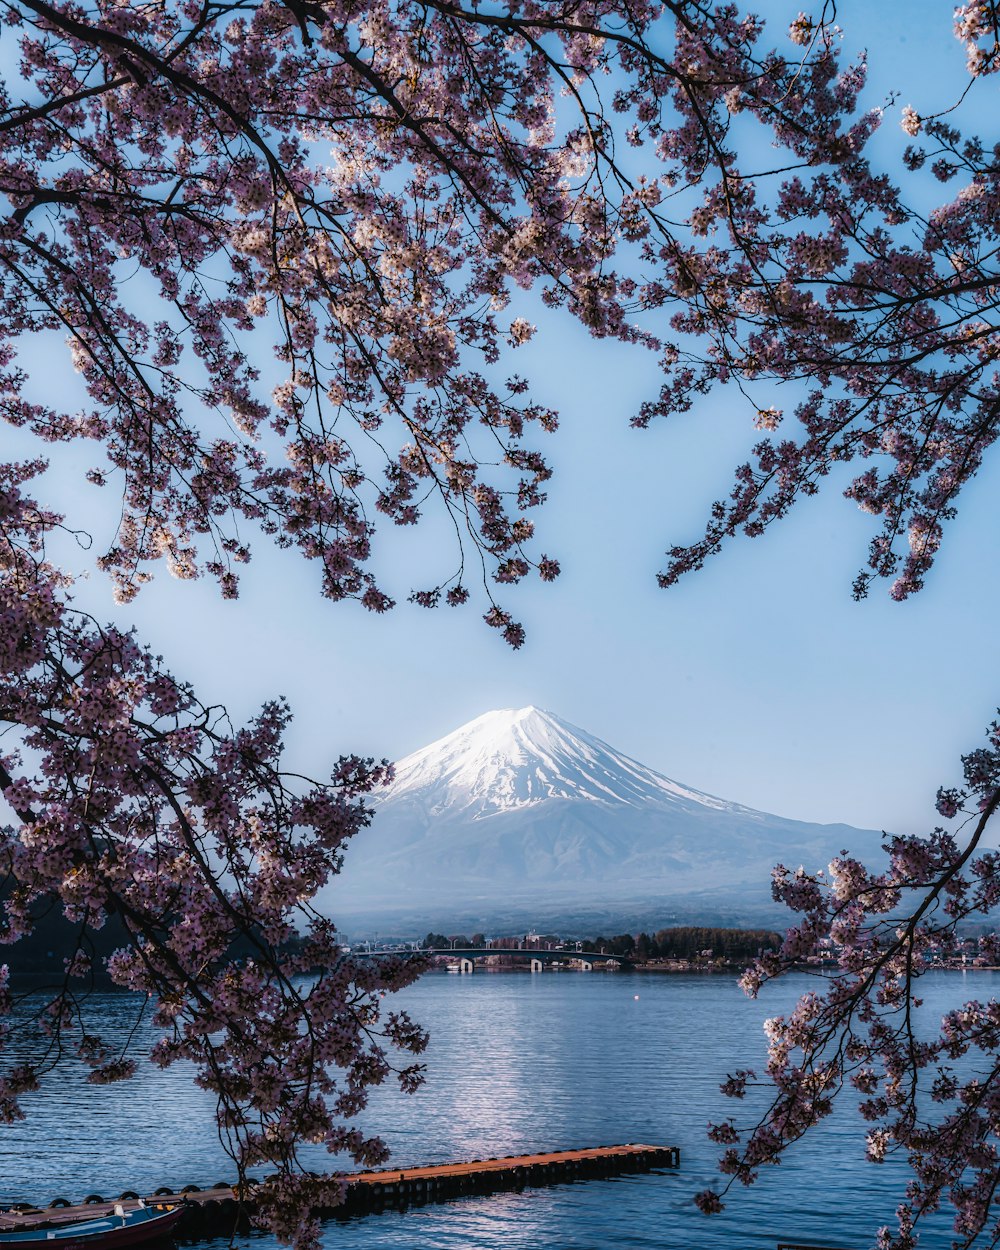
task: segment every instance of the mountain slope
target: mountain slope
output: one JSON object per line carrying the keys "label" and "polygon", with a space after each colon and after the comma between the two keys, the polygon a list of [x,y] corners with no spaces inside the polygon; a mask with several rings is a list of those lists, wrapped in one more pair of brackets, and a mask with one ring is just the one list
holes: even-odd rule
{"label": "mountain slope", "polygon": [[569,908],[720,893],[765,907],[771,868],[777,861],[819,868],[846,845],[870,855],[882,836],[841,825],[815,825],[772,816],[686,787],[646,767],[550,713],[528,708],[489,712],[399,762],[394,783],[377,802],[375,823],[348,848],[343,876],[322,901],[336,915],[443,914],[468,907],[485,918],[504,908],[541,916]]}

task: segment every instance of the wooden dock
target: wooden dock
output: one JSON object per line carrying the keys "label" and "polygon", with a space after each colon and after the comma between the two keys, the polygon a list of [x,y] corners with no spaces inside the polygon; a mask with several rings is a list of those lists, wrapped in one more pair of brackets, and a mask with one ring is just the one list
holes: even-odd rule
{"label": "wooden dock", "polygon": [[[316,1213],[324,1217],[350,1217],[479,1195],[603,1178],[679,1167],[679,1148],[630,1143],[622,1145],[472,1160],[464,1162],[344,1174],[345,1196],[342,1205]],[[190,1237],[231,1229],[252,1213],[254,1202],[252,1185],[239,1196],[234,1186],[218,1184],[203,1189],[191,1184],[176,1194],[164,1187],[142,1198],[148,1204],[184,1201],[189,1208],[178,1235]],[[25,1204],[0,1212],[0,1232],[44,1223],[58,1224],[105,1216],[120,1204],[126,1211],[138,1207],[140,1195],[128,1190],[117,1199],[107,1200],[95,1193],[76,1204],[60,1197],[47,1207],[29,1207]]]}

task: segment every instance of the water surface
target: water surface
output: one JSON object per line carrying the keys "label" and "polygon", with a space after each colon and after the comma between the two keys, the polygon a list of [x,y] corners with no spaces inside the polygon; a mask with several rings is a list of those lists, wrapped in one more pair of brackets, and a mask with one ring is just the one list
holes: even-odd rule
{"label": "water surface", "polygon": [[[774,1247],[778,1241],[812,1241],[855,1250],[869,1247],[878,1224],[891,1223],[906,1171],[894,1164],[875,1167],[864,1160],[864,1125],[853,1109],[846,1106],[749,1191],[733,1192],[723,1215],[706,1219],[691,1204],[691,1194],[718,1180],[713,1166],[718,1149],[705,1139],[705,1124],[741,1108],[718,1094],[718,1083],[739,1066],[763,1066],[762,1020],[785,1009],[810,982],[798,974],[751,1003],[730,976],[484,972],[467,977],[431,973],[396,999],[431,1030],[427,1084],[411,1098],[390,1087],[375,1091],[361,1125],[385,1137],[399,1166],[633,1141],[681,1147],[681,1170],[476,1198],[329,1224],[324,1238],[332,1250],[534,1249],[555,1246],[576,1250],[735,1250]],[[26,1103],[27,1121],[0,1129],[0,1197],[36,1201],[157,1188],[227,1181],[234,1171],[215,1137],[212,1097],[193,1087],[181,1068],[162,1071],[143,1064],[135,1081],[103,1089],[86,1085],[83,1071],[68,1068]],[[987,998],[999,992],[1000,973],[930,973],[922,984],[929,1020],[968,997]],[[125,996],[107,995],[100,1001],[108,1032],[128,1028],[130,1003]],[[922,1238],[927,1250],[943,1250],[951,1241],[946,1220],[939,1220]],[[271,1238],[254,1236],[255,1250],[271,1250]],[[317,1152],[307,1162],[321,1169],[325,1158]]]}

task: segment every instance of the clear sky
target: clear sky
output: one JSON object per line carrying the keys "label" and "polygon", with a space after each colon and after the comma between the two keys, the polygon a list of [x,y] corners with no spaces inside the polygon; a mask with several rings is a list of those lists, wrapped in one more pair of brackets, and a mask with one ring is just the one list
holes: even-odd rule
{"label": "clear sky", "polygon": [[[342,750],[400,757],[489,709],[534,703],[571,721],[679,781],[755,807],[795,818],[916,832],[932,826],[935,788],[959,777],[959,753],[977,745],[1000,699],[996,569],[1000,462],[991,461],[962,502],[926,591],[908,604],[893,604],[880,585],[862,605],[851,602],[850,583],[864,560],[873,524],[832,487],[762,539],[737,542],[704,570],[668,592],[654,585],[668,545],[698,537],[711,500],[728,493],[732,469],[754,438],[740,397],[717,391],[684,417],[641,433],[628,428],[628,417],[657,384],[656,368],[643,352],[593,341],[582,329],[532,311],[540,333],[513,361],[533,382],[537,396],[561,409],[562,430],[542,443],[557,470],[546,506],[535,514],[544,551],[561,559],[564,573],[553,585],[517,588],[502,600],[527,627],[529,641],[517,654],[479,620],[480,608],[428,612],[403,603],[385,618],[319,598],[317,572],[293,554],[258,549],[237,603],[222,603],[210,582],[178,583],[162,571],[128,610],[116,610],[100,573],[80,589],[80,599],[101,616],[135,622],[141,633],[202,696],[246,716],[268,695],[285,694],[295,710],[289,765],[319,775]],[[893,86],[922,113],[950,102],[961,79],[962,51],[951,35],[951,4],[941,2],[839,5],[846,50],[868,45],[877,102]],[[401,598],[435,558],[420,533],[391,533],[379,540]],[[885,152],[903,147],[895,114],[886,120]],[[990,81],[979,89],[992,108],[997,87]]]}

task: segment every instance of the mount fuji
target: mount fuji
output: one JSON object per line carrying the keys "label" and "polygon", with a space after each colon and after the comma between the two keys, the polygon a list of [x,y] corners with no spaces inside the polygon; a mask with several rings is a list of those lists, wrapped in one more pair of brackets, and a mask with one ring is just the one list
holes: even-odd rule
{"label": "mount fuji", "polygon": [[622,754],[601,740],[546,711],[530,707],[489,712],[397,763],[394,783],[375,800],[375,820],[347,849],[343,874],[319,901],[334,917],[404,929],[408,919],[419,928],[436,921],[495,926],[506,920],[551,924],[637,922],[648,913],[653,924],[673,916],[710,922],[790,918],[770,900],[770,871],[777,862],[817,869],[846,847],[863,857],[877,855],[882,835],[844,825],[817,825],[776,817],[684,786]]}

